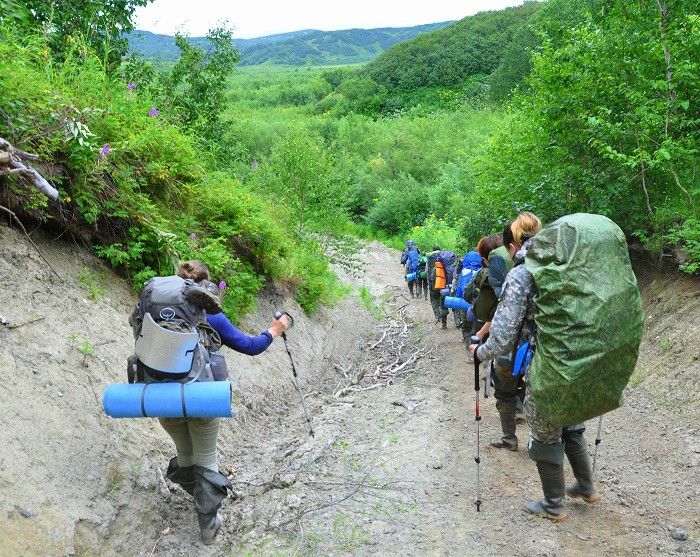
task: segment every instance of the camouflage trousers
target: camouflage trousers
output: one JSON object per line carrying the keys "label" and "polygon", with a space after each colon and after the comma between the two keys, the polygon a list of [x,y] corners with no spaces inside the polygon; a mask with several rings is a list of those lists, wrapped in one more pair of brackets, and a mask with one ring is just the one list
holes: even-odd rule
{"label": "camouflage trousers", "polygon": [[533,396],[529,383],[526,378],[526,392],[524,404],[525,414],[527,420],[530,428],[530,435],[531,439],[547,445],[562,443],[562,434],[566,431],[572,431],[585,430],[585,425],[584,423],[563,427],[552,424],[538,411],[536,402]]}
{"label": "camouflage trousers", "polygon": [[448,310],[444,306],[442,302],[442,298],[439,289],[430,289],[429,293],[430,295],[430,300],[431,304],[436,320],[444,316],[445,318],[448,314]]}
{"label": "camouflage trousers", "polygon": [[522,377],[515,377],[509,372],[503,371],[494,363],[491,376],[494,388],[494,395],[504,437],[511,440],[516,439],[516,421],[518,389],[522,381]]}

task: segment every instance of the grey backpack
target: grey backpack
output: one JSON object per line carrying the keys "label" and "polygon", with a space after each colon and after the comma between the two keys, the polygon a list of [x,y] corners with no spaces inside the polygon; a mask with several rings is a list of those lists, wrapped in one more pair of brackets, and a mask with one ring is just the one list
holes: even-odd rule
{"label": "grey backpack", "polygon": [[219,350],[221,346],[220,337],[206,321],[206,312],[203,308],[188,301],[188,290],[199,287],[190,279],[183,279],[177,276],[153,277],[146,285],[129,320],[134,332],[135,344],[134,355],[128,359],[128,382],[179,382],[212,381],[211,352]]}

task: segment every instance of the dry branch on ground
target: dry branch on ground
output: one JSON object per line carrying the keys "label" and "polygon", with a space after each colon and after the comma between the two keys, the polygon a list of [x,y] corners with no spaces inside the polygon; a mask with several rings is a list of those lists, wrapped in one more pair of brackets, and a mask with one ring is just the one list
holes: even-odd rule
{"label": "dry branch on ground", "polygon": [[338,399],[351,393],[362,392],[390,385],[400,376],[405,375],[413,371],[412,364],[432,354],[433,348],[423,345],[413,348],[410,339],[411,324],[406,319],[406,305],[394,309],[391,316],[386,318],[382,324],[378,326],[382,333],[380,338],[369,346],[370,358],[358,366],[342,367],[337,363],[333,365],[343,374],[345,381],[341,380],[334,392],[333,397]]}
{"label": "dry branch on ground", "polygon": [[30,153],[17,149],[4,138],[0,137],[0,176],[19,175],[25,178],[36,188],[52,199],[58,199],[58,191],[36,170],[26,162],[38,160],[38,155]]}

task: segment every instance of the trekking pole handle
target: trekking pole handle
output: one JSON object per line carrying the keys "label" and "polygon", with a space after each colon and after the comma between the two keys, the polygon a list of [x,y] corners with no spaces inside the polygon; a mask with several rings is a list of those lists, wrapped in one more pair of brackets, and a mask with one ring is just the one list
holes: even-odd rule
{"label": "trekking pole handle", "polygon": [[[477,351],[475,348],[474,354],[475,378],[475,391],[480,391],[479,371],[479,367],[480,361],[477,355]],[[478,336],[475,335],[470,338],[472,344],[480,344],[481,340]]]}
{"label": "trekking pole handle", "polygon": [[288,318],[289,323],[287,328],[291,328],[294,324],[294,319],[291,314],[285,311],[279,311],[279,310],[274,313],[273,318],[276,319],[280,319],[285,314]]}

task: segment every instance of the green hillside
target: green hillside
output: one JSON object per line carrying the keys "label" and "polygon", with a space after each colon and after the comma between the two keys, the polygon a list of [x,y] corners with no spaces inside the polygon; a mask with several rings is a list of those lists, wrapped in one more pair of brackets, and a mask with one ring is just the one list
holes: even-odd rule
{"label": "green hillside", "polygon": [[357,29],[334,31],[314,31],[301,35],[297,35],[282,41],[272,43],[256,42],[242,49],[241,65],[255,65],[267,63],[297,66],[310,65],[343,65],[367,62],[374,59],[389,48],[399,43],[446,26],[451,22],[443,22],[403,28]]}
{"label": "green hillside", "polygon": [[361,74],[394,93],[403,92],[422,87],[451,86],[459,85],[471,76],[482,74],[488,75],[498,67],[516,31],[526,23],[542,6],[542,2],[526,1],[523,5],[498,11],[484,12],[463,19],[450,25],[396,45],[365,67]]}
{"label": "green hillside", "polygon": [[[239,66],[249,66],[268,64],[299,66],[313,65],[317,66],[342,65],[364,63],[374,59],[392,46],[422,34],[431,32],[450,24],[452,22],[444,22],[401,28],[357,29],[334,31],[304,30],[249,39],[232,39],[241,55]],[[130,50],[150,60],[172,62],[178,58],[180,53],[173,36],[156,34],[146,31],[134,31],[128,35]],[[187,37],[188,41],[195,46],[204,47],[207,43],[206,37]]]}
{"label": "green hillside", "polygon": [[[174,62],[180,57],[180,51],[177,47],[175,37],[170,35],[157,34],[142,30],[136,30],[127,35],[131,52],[135,52],[149,60],[157,61]],[[293,32],[272,35],[251,39],[234,38],[232,42],[242,54],[252,48],[263,48],[297,37],[301,37],[318,31],[312,30],[301,30]],[[207,45],[208,41],[206,37],[187,37],[188,41],[193,45],[201,47]]]}

